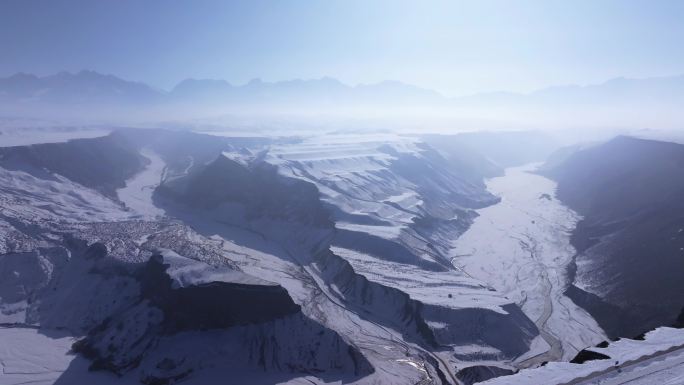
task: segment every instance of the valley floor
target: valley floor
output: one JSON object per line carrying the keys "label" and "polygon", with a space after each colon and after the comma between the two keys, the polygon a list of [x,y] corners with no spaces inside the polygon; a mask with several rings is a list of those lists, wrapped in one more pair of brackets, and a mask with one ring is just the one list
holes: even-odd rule
{"label": "valley floor", "polygon": [[555,182],[534,173],[535,164],[507,169],[504,176],[490,179],[487,183],[488,190],[501,198],[501,202],[478,211],[479,216],[471,227],[453,244],[452,264],[468,274],[489,284],[491,288],[503,293],[518,304],[530,319],[534,320],[541,332],[531,351],[516,361],[518,367],[532,367],[547,361],[566,360],[571,358],[583,347],[590,346],[607,338],[601,328],[588,313],[574,304],[564,293],[568,284],[567,267],[571,262],[575,252],[569,241],[570,233],[578,221],[578,215],[555,199]]}

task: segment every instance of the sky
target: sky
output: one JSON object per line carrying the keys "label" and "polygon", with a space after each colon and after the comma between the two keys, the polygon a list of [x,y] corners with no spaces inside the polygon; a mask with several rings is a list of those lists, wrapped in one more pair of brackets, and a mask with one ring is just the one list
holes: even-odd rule
{"label": "sky", "polygon": [[501,1],[482,0],[472,1],[332,0],[328,1],[124,0],[0,0],[0,77],[22,72],[46,75],[62,71],[75,72],[88,69],[146,83],[167,90],[185,78],[216,78],[240,85],[256,77],[268,81],[333,77],[351,85],[396,80],[436,90],[448,96],[495,91],[527,92],[554,85],[599,83],[620,76],[638,78],[684,74],[684,1],[579,0]]}

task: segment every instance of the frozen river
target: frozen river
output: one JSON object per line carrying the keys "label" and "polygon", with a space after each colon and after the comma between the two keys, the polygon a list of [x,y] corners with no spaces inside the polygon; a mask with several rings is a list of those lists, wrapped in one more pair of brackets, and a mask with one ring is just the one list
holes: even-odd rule
{"label": "frozen river", "polygon": [[163,160],[155,153],[147,149],[143,149],[140,154],[147,158],[149,162],[145,169],[140,172],[130,179],[126,181],[126,186],[117,190],[118,199],[123,202],[129,210],[131,210],[142,218],[151,219],[164,216],[166,212],[153,204],[153,195],[156,187],[160,184],[164,177],[166,166]]}
{"label": "frozen river", "polygon": [[518,366],[525,367],[534,366],[542,362],[572,358],[581,349],[606,339],[603,331],[588,313],[574,304],[564,293],[568,285],[567,266],[571,263],[575,251],[569,241],[570,234],[579,219],[578,215],[555,199],[556,182],[530,172],[535,169],[536,164],[506,169],[505,176],[493,178],[487,181],[488,190],[501,198],[501,203],[477,211],[479,215],[466,233],[453,243],[452,263],[470,275],[483,281],[518,304],[540,330],[540,336],[533,342],[531,351],[518,359]]}

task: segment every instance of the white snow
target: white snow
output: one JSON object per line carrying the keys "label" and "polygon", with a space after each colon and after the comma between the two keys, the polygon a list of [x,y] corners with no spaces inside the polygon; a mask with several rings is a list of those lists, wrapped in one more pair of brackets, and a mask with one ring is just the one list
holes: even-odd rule
{"label": "white snow", "polygon": [[568,384],[583,385],[615,385],[620,384],[641,385],[663,384],[674,385],[681,385],[684,378],[684,329],[678,329],[663,327],[647,333],[644,341],[623,339],[611,343],[605,348],[594,347],[589,350],[609,356],[610,359],[588,361],[582,364],[574,364],[566,362],[550,362],[546,366],[533,369],[525,369],[514,375],[501,377],[487,381],[482,384],[491,385],[564,385]]}
{"label": "white snow", "polygon": [[[490,179],[487,183],[489,191],[500,197],[502,202],[478,211],[479,216],[471,227],[459,238],[453,242],[452,263],[473,277],[482,280],[517,303],[528,316],[537,323],[544,339],[551,347],[546,354],[530,357],[526,355],[518,362],[522,366],[531,366],[545,361],[571,358],[583,347],[592,345],[605,339],[605,334],[592,317],[563,294],[569,282],[565,271],[575,252],[569,241],[569,235],[579,219],[578,215],[554,198],[556,185],[553,181],[529,172],[535,169],[535,165],[506,169],[505,176]],[[541,343],[537,342],[534,349],[539,349]],[[547,199],[544,193],[553,199]]]}
{"label": "white snow", "polygon": [[0,327],[0,385],[18,385],[22,384],[43,385],[53,384],[76,385],[84,384],[119,385],[140,384],[136,379],[126,378],[120,378],[110,373],[98,372],[90,372],[86,369],[91,363],[86,359],[69,353],[75,338],[59,331],[42,331],[31,328],[12,328]]}
{"label": "white snow", "polygon": [[166,166],[163,160],[155,153],[148,149],[143,149],[140,153],[150,161],[146,168],[127,181],[125,187],[117,190],[117,196],[128,208],[142,218],[151,219],[164,216],[165,212],[164,210],[154,205],[152,198],[155,188],[163,181]]}
{"label": "white snow", "polygon": [[664,385],[680,385],[684,384],[684,349],[679,349],[669,354],[654,357],[626,367],[610,371],[605,374],[581,383],[584,385],[618,385],[622,384],[639,385],[651,385],[655,384]]}
{"label": "white snow", "polygon": [[[543,359],[569,357],[575,350],[605,338],[594,321],[562,295],[565,283],[564,269],[573,253],[567,238],[578,217],[554,200],[538,199],[541,193],[553,194],[553,182],[519,169],[509,171],[506,177],[489,181],[489,190],[504,197],[502,203],[481,211],[472,229],[452,245],[455,269],[444,271],[427,270],[419,263],[436,264],[435,251],[427,245],[445,248],[458,235],[456,229],[439,235],[439,239],[431,239],[411,229],[414,219],[429,198],[421,195],[420,187],[389,169],[397,152],[421,157],[416,139],[389,135],[336,135],[310,138],[301,143],[273,146],[266,160],[279,166],[281,173],[315,183],[321,192],[322,199],[338,208],[343,218],[336,223],[338,231],[357,231],[407,247],[416,256],[411,260],[391,260],[396,255],[379,255],[354,250],[353,237],[346,247],[331,247],[332,251],[351,265],[355,273],[386,287],[399,289],[421,303],[448,309],[487,309],[502,315],[504,306],[516,301],[543,328],[544,336],[535,339],[529,352],[518,360],[530,365]],[[440,360],[451,377],[455,354],[480,353],[496,356],[500,351],[473,338],[437,352],[429,352],[407,341],[400,331],[376,322],[353,304],[343,303],[334,286],[325,283],[307,255],[312,252],[302,246],[298,249],[288,243],[288,234],[305,237],[313,244],[322,236],[309,228],[298,229],[296,224],[266,219],[252,220],[251,227],[232,216],[228,207],[205,216],[194,213],[182,219],[196,231],[221,246],[227,258],[244,272],[211,266],[186,259],[170,251],[163,251],[165,261],[172,264],[168,271],[177,286],[218,281],[258,284],[278,283],[285,288],[306,316],[334,330],[360,349],[376,369],[376,373],[358,382],[399,383],[426,382],[424,357],[430,355]],[[0,170],[0,199],[11,199],[10,205],[0,205],[1,210],[22,209],[22,219],[37,214],[50,221],[67,217],[77,221],[113,221],[133,218],[160,219],[166,213],[154,205],[151,193],[164,176],[165,163],[151,150],[142,150],[150,162],[146,168],[129,180],[116,194],[129,210],[124,210],[116,201],[57,176],[39,179],[21,171]],[[87,362],[66,354],[73,340],[69,337],[50,338],[30,328],[0,334],[0,346],[25,343],[43,350],[49,357],[14,351],[6,354],[22,357],[26,364],[54,363],[50,370],[51,383],[72,364],[85,377]],[[429,321],[434,330],[444,329],[459,322],[437,317]],[[191,379],[188,384],[207,378],[211,369]],[[322,382],[312,376],[295,380]],[[96,380],[75,383],[104,383]],[[565,337],[558,343],[553,335]],[[27,380],[24,376],[11,384]],[[240,154],[225,153],[234,158]]]}
{"label": "white snow", "polygon": [[481,282],[453,271],[440,272],[424,270],[412,265],[380,260],[359,252],[339,247],[331,247],[332,252],[340,256],[350,263],[356,273],[364,276],[368,279],[388,287],[394,287],[406,293],[413,299],[428,304],[433,304],[453,309],[472,308],[486,309],[503,314],[508,314],[501,307],[511,302],[496,293],[492,292],[483,287]]}
{"label": "white snow", "polygon": [[97,191],[85,187],[57,174],[52,174],[45,171],[37,171],[44,174],[41,179],[24,170],[10,170],[0,167],[0,212],[10,217],[24,218],[32,222],[37,221],[50,221],[69,222],[122,220],[131,216],[125,212],[117,202],[105,197]]}
{"label": "white snow", "polygon": [[172,251],[167,249],[160,250],[164,263],[169,265],[166,272],[172,280],[172,284],[174,288],[179,288],[200,285],[215,282],[235,283],[239,284],[272,286],[277,284],[248,275],[236,270],[226,267],[218,267],[209,265],[203,262],[183,257]]}

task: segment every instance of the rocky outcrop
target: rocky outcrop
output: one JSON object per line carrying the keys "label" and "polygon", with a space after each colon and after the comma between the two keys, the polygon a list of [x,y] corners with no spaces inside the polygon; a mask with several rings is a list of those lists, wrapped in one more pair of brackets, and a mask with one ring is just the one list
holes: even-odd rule
{"label": "rocky outcrop", "polygon": [[259,281],[228,269],[211,268],[198,275],[191,273],[201,262],[182,260],[177,255],[155,256],[132,272],[140,287],[139,294],[126,309],[112,314],[74,345],[74,350],[93,360],[91,368],[95,370],[107,370],[121,374],[140,367],[143,383],[163,383],[184,378],[200,366],[213,365],[236,369],[257,368],[290,373],[315,372],[336,372],[357,375],[369,374],[373,369],[358,351],[346,343],[336,333],[305,317],[284,289],[277,285]]}
{"label": "rocky outcrop", "polygon": [[489,380],[496,377],[510,375],[516,373],[512,370],[495,366],[477,365],[467,367],[458,371],[457,376],[460,381],[465,385],[471,385]]}
{"label": "rocky outcrop", "polygon": [[[234,282],[210,281],[220,276],[212,268],[204,273],[207,277],[200,275],[196,277],[202,281],[186,283],[181,287],[168,275],[167,270],[170,265],[165,263],[163,255],[155,255],[135,274],[140,286],[141,299],[148,301],[150,305],[159,309],[163,314],[162,328],[164,333],[172,333],[190,330],[220,329],[263,322],[300,312],[300,308],[292,300],[285,289],[279,286],[265,282],[260,284],[252,283],[242,283],[243,277]],[[230,274],[231,279],[237,278]]]}
{"label": "rocky outcrop", "polygon": [[581,364],[589,361],[610,359],[610,357],[602,353],[596,352],[590,350],[582,349],[569,363]]}
{"label": "rocky outcrop", "polygon": [[261,161],[245,164],[222,155],[203,169],[185,178],[167,183],[159,187],[159,192],[173,197],[189,206],[204,209],[215,209],[220,206],[239,206],[240,219],[247,221],[258,218],[266,218],[300,223],[316,227],[333,228],[328,213],[321,204],[318,191],[314,185],[300,181],[286,178],[278,174],[276,167]]}

